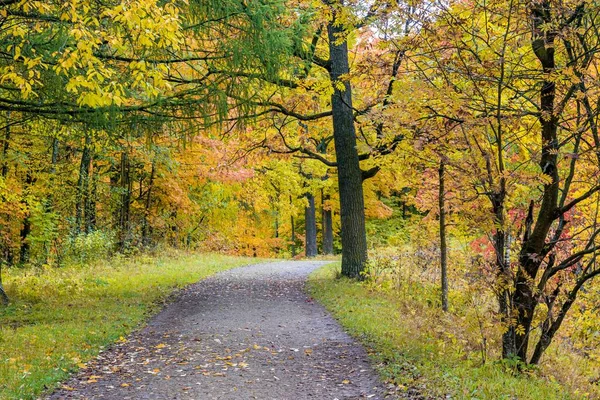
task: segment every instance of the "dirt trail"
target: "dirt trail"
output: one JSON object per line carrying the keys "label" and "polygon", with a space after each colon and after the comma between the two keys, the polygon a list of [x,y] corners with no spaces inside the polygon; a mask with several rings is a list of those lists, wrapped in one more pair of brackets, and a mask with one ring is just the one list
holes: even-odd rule
{"label": "dirt trail", "polygon": [[143,329],[105,352],[85,370],[64,385],[62,389],[50,395],[48,399],[194,399],[198,400],[219,399],[294,399],[339,400],[384,398],[382,386],[368,363],[364,349],[350,338],[323,308],[308,298],[303,289],[307,275],[324,262],[292,261],[254,265],[224,272],[187,288]]}

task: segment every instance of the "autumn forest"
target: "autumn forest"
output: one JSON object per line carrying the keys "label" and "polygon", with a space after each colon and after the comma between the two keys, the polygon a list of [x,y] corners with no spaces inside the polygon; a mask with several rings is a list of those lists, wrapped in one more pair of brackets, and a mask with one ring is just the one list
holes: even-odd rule
{"label": "autumn forest", "polygon": [[[326,260],[332,263],[309,276],[308,291],[373,352],[380,376],[395,392],[418,393],[422,398],[600,398],[600,137],[600,2],[579,0],[77,0],[62,1],[0,0],[0,398],[38,398],[87,365],[100,349],[125,337],[174,289],[209,275],[195,270],[196,257],[224,268],[271,259]],[[51,332],[48,309],[56,308],[56,321],[76,309],[91,326],[111,319],[107,328],[81,328],[58,353],[41,344],[56,339],[27,330],[38,325]]]}

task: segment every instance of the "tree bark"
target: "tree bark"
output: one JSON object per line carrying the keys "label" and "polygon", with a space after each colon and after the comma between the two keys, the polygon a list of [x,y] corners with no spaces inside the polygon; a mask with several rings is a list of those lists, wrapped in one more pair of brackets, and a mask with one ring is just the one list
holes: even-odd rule
{"label": "tree bark", "polygon": [[330,199],[329,195],[324,194],[323,190],[321,191],[322,207],[322,228],[323,254],[328,255],[333,254],[333,236],[332,217],[332,213],[331,209],[325,209],[325,203]]}
{"label": "tree bark", "polygon": [[291,221],[291,240],[292,244],[291,249],[292,257],[295,257],[296,255],[296,244],[295,225],[295,221],[293,215],[290,217]]}
{"label": "tree bark", "polygon": [[329,51],[331,67],[329,72],[334,91],[332,98],[332,115],[335,150],[338,168],[338,181],[340,200],[342,254],[342,275],[354,278],[361,278],[361,273],[364,269],[367,258],[367,251],[362,174],[359,162],[352,104],[351,84],[345,77],[349,72],[348,47],[343,26],[338,19],[338,11],[332,6],[332,18],[328,25]]}
{"label": "tree bark", "polygon": [[[19,263],[24,264],[29,261],[30,251],[30,244],[28,238],[31,232],[31,228],[30,211],[28,210],[24,219],[23,222],[22,228],[20,232],[21,245],[19,255]],[[25,187],[28,192],[30,187],[34,180],[30,171],[28,171],[26,176]],[[25,203],[25,201],[22,202]]]}
{"label": "tree bark", "polygon": [[[295,219],[293,215],[290,216],[291,230],[291,240],[292,244],[291,249],[292,257],[296,257],[296,240],[295,223]],[[293,202],[292,197],[291,195],[289,199],[290,203],[290,208],[293,206]]]}
{"label": "tree bark", "polygon": [[86,196],[85,207],[85,232],[89,233],[93,232],[96,228],[97,218],[96,210],[97,198],[97,193],[98,177],[97,168],[94,167],[94,157],[92,156],[90,172],[91,178],[89,177],[91,185],[88,196]]}
{"label": "tree bark", "polygon": [[4,306],[8,305],[9,301],[9,298],[5,291],[3,286],[2,284],[1,275],[0,278],[0,304],[2,304]]}
{"label": "tree bark", "polygon": [[0,304],[4,306],[8,305],[9,301],[9,298],[3,286],[2,281],[2,263],[0,263]]}
{"label": "tree bark", "polygon": [[[10,129],[10,112],[7,112],[6,126],[2,143],[2,155],[1,162],[0,175],[2,178],[6,178],[8,173],[8,161],[7,159],[9,147],[11,130]],[[0,256],[6,260],[7,264],[11,265],[13,261],[13,257],[11,247],[6,243],[2,242],[0,245],[0,249],[1,253]]]}
{"label": "tree bark", "polygon": [[80,163],[79,174],[77,185],[76,207],[75,218],[75,224],[74,231],[75,235],[80,235],[83,222],[86,203],[88,202],[89,190],[89,174],[92,156],[91,151],[91,134],[86,133],[85,138],[85,142]]}
{"label": "tree bark", "polygon": [[513,358],[516,354],[516,339],[515,326],[512,320],[512,311],[513,307],[512,296],[510,290],[512,283],[512,278],[510,269],[509,260],[505,260],[506,235],[504,229],[504,207],[505,193],[502,189],[500,192],[492,195],[493,210],[495,217],[496,231],[493,236],[494,245],[496,257],[497,290],[499,310],[501,320],[504,325],[505,330],[502,336],[502,358]]}
{"label": "tree bark", "polygon": [[448,289],[447,266],[447,252],[446,229],[445,195],[445,167],[443,159],[439,165],[439,191],[438,195],[439,207],[439,224],[440,246],[440,256],[441,278],[441,296],[442,310],[448,312]]}
{"label": "tree bark", "polygon": [[[50,175],[49,179],[51,187],[55,187],[56,177],[56,166],[58,162],[59,147],[59,143],[58,138],[54,137],[51,142],[51,154]],[[55,201],[55,193],[51,192],[48,196],[44,206],[46,213],[50,213],[54,211]],[[50,249],[53,244],[56,251],[56,238],[53,243],[44,243],[45,255],[45,263],[48,264],[50,263]],[[55,252],[58,254],[58,251]]]}
{"label": "tree bark", "polygon": [[0,172],[1,176],[4,178],[8,175],[8,160],[7,160],[10,141],[11,132],[10,125],[10,111],[7,114],[7,123],[6,127],[2,147],[2,166]]}
{"label": "tree bark", "polygon": [[151,203],[151,198],[154,181],[155,171],[155,164],[156,163],[152,162],[150,175],[148,187],[146,193],[145,203],[143,224],[142,229],[142,243],[146,246],[150,246],[150,235],[151,227],[150,229],[149,219]]}
{"label": "tree bark", "polygon": [[317,244],[316,214],[315,200],[314,196],[307,192],[306,197],[308,201],[308,204],[305,208],[305,253],[306,257],[314,257],[318,255]]}
{"label": "tree bark", "polygon": [[545,256],[544,249],[549,231],[555,219],[559,195],[558,154],[559,146],[557,134],[559,119],[555,111],[556,85],[554,81],[549,78],[555,70],[555,38],[559,33],[553,29],[546,29],[547,25],[552,23],[552,8],[550,2],[546,0],[533,5],[531,11],[534,33],[532,48],[541,65],[545,77],[541,84],[540,95],[540,115],[542,152],[539,165],[542,173],[550,177],[550,181],[544,185],[542,199],[532,231],[524,239],[519,255],[519,268],[517,272],[514,286],[513,303],[516,310],[516,325],[521,333],[515,335],[515,342],[516,354],[519,359],[526,363],[531,328],[536,307],[538,303],[534,295],[532,284],[536,279],[542,260]]}
{"label": "tree bark", "polygon": [[131,191],[130,168],[128,153],[124,151],[121,154],[119,186],[120,193],[119,200],[118,222],[119,232],[119,241],[118,245],[121,249],[125,248],[129,240],[129,225],[130,213]]}

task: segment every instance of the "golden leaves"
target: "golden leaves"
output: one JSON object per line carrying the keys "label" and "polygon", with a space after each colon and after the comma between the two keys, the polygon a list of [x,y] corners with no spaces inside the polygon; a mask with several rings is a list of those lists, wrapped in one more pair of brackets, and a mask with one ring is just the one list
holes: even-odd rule
{"label": "golden leaves", "polygon": [[[11,23],[5,34],[20,40],[10,41],[5,50],[12,55],[14,62],[0,68],[0,83],[18,88],[23,98],[38,97],[45,86],[40,77],[42,72],[49,70],[68,79],[64,88],[75,97],[77,105],[95,108],[134,102],[156,97],[170,88],[165,78],[169,72],[169,67],[160,63],[149,64],[143,59],[150,57],[159,59],[180,49],[183,38],[179,9],[172,3],[158,5],[156,0],[139,0],[100,5],[89,1],[72,0],[64,2],[22,2],[23,10],[39,13],[42,17],[31,22],[2,10]],[[50,42],[47,46],[59,49],[43,56],[37,54],[39,37],[44,40],[49,36],[55,38],[56,43]]]}

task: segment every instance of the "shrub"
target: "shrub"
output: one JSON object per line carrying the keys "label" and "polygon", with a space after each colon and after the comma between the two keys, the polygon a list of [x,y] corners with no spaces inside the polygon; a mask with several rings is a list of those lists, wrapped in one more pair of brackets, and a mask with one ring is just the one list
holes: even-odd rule
{"label": "shrub", "polygon": [[85,264],[108,258],[114,251],[116,244],[115,236],[113,232],[109,231],[103,231],[99,230],[90,233],[77,235],[68,239],[63,248],[63,262],[67,264]]}

